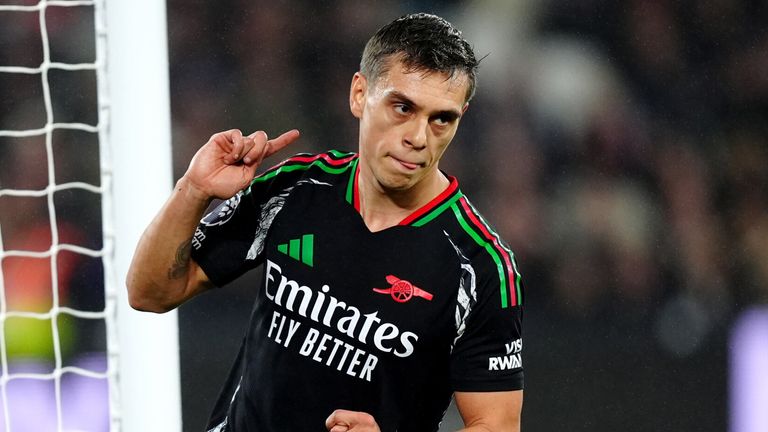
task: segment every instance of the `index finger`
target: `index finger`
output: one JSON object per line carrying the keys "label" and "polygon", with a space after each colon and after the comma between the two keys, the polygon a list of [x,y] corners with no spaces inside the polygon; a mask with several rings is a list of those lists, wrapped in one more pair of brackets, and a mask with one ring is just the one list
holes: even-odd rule
{"label": "index finger", "polygon": [[276,138],[268,141],[266,151],[264,155],[264,158],[268,157],[276,153],[299,138],[300,133],[297,129],[293,129],[282,134]]}

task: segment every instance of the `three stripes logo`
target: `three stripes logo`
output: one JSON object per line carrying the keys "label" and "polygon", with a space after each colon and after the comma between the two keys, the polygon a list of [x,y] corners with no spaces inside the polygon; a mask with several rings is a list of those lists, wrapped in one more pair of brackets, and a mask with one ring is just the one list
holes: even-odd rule
{"label": "three stripes logo", "polygon": [[288,240],[288,243],[278,244],[277,248],[279,252],[283,253],[296,260],[301,262],[306,265],[313,267],[314,259],[313,261],[314,238],[314,234],[305,234],[300,238]]}

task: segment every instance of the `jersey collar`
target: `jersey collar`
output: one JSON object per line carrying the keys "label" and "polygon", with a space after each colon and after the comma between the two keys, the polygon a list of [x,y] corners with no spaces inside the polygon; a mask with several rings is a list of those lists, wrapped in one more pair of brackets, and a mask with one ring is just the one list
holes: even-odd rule
{"label": "jersey collar", "polygon": [[[416,210],[399,222],[398,225],[403,226],[422,226],[435,218],[464,195],[458,187],[458,180],[454,177],[444,173],[450,182],[446,189],[420,208]],[[347,187],[346,199],[348,203],[352,204],[357,212],[360,213],[360,199],[358,183],[359,175],[359,158],[356,158],[353,163],[353,167]]]}

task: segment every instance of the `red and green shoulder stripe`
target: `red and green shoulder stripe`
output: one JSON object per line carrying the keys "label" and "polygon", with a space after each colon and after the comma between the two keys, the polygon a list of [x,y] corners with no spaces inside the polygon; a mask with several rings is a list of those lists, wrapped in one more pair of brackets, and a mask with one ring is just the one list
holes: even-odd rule
{"label": "red and green shoulder stripe", "polygon": [[460,226],[473,240],[479,246],[487,251],[494,263],[498,273],[500,289],[501,307],[504,308],[521,305],[523,300],[523,295],[521,283],[521,278],[513,253],[470,202],[464,195],[451,204],[451,208]]}
{"label": "red and green shoulder stripe", "polygon": [[298,154],[281,162],[281,163],[272,167],[252,180],[251,184],[265,182],[284,173],[299,171],[305,171],[313,167],[318,168],[329,174],[341,174],[348,170],[357,159],[358,155],[356,153],[333,150],[326,151],[328,152],[317,154]]}

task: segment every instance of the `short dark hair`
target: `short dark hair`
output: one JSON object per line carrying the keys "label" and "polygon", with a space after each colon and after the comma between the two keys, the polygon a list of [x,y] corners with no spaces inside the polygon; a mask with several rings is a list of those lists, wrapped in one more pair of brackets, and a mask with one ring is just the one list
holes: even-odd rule
{"label": "short dark hair", "polygon": [[367,43],[364,49],[359,70],[367,79],[374,81],[387,72],[391,59],[398,58],[408,71],[432,71],[445,73],[452,77],[458,72],[466,73],[469,83],[466,100],[468,102],[474,95],[476,86],[478,61],[470,44],[462,37],[462,33],[446,20],[438,16],[424,13],[416,13],[403,16],[391,22],[378,30]]}

